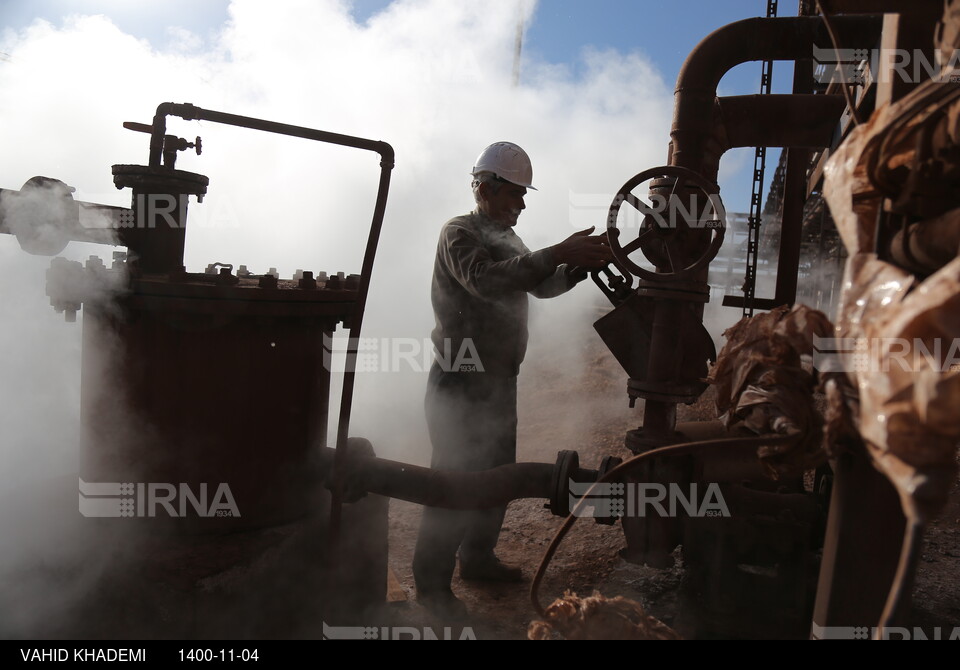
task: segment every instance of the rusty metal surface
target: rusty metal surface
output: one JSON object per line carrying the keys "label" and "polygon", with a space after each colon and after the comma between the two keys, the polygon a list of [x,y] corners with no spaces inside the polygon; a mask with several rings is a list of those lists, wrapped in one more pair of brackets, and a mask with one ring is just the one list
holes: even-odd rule
{"label": "rusty metal surface", "polygon": [[[835,97],[799,95],[804,91],[795,85],[793,96],[735,98],[717,103],[720,110],[727,109],[717,117],[715,107],[716,87],[723,74],[737,64],[751,60],[800,59],[809,57],[812,44],[829,39],[819,17],[796,17],[783,19],[751,19],[726,26],[704,39],[689,56],[678,78],[671,150],[671,165],[689,168],[710,180],[715,178],[723,149],[710,148],[710,136],[719,135],[721,147],[759,143],[788,146],[829,145],[833,127],[842,110],[842,104]],[[785,208],[785,217],[777,300],[792,302],[796,292],[803,196],[794,185],[805,186],[806,151],[792,148],[787,179],[790,193],[789,209]],[[677,383],[677,362],[680,358],[676,333],[681,331],[678,309],[665,300],[659,305],[650,335],[648,383]],[[672,436],[676,402],[684,400],[665,388],[649,394],[644,415],[643,440],[670,440]],[[841,22],[847,44],[873,46],[879,35],[880,22],[875,18],[856,17]],[[694,262],[699,255],[689,248],[673,266]],[[806,69],[798,67],[795,77],[799,78]],[[728,120],[731,128],[723,127]]]}
{"label": "rusty metal surface", "polygon": [[[167,276],[141,276],[130,280],[131,291],[125,300],[141,309],[154,311],[177,310],[185,312],[248,315],[319,317],[327,316],[343,321],[351,315],[358,297],[357,290],[317,288],[313,290],[300,288],[298,281],[276,280],[261,288],[259,277],[238,279],[235,284],[218,285],[209,275],[181,275],[171,282]],[[207,279],[203,284],[199,279]]]}
{"label": "rusty metal surface", "polygon": [[[570,514],[571,504],[583,495],[572,488],[570,483],[591,484],[601,475],[621,463],[620,459],[609,457],[601,464],[600,470],[581,468],[577,451],[559,451],[556,463],[514,463],[482,471],[460,471],[438,470],[389,460],[376,457],[372,444],[363,438],[349,438],[344,476],[344,502],[354,502],[371,493],[430,507],[465,510],[485,509],[504,506],[510,502],[526,498],[546,499],[553,515],[566,516]],[[329,483],[336,453],[334,449],[323,448],[318,451],[319,474]]]}
{"label": "rusty metal surface", "polygon": [[915,223],[903,228],[895,234],[890,244],[890,256],[897,264],[920,274],[929,274],[944,266],[954,258],[960,246],[960,209],[955,209],[940,216],[921,223]]}
{"label": "rusty metal surface", "polygon": [[[704,269],[716,255],[723,241],[726,228],[726,214],[716,184],[685,168],[674,166],[663,166],[643,171],[630,179],[618,191],[608,212],[607,237],[618,268],[655,284],[696,282]],[[631,254],[639,250],[655,268],[655,272],[639,265],[631,259]],[[642,214],[636,238],[630,239],[635,223],[632,217]],[[623,207],[630,204],[636,212]],[[642,200],[643,196],[650,200],[649,205]],[[641,192],[641,196],[634,195],[634,191]]]}
{"label": "rusty metal surface", "polygon": [[[708,180],[715,179],[722,151],[733,146],[829,146],[844,104],[837,97],[803,95],[722,99],[715,104],[717,82],[726,70],[744,61],[767,59],[800,59],[809,57],[814,41],[826,42],[827,34],[819,18],[753,19],[728,26],[707,37],[690,55],[678,79],[670,165],[688,167]],[[692,323],[701,321],[702,307],[694,306],[687,295],[655,295],[628,299],[616,307],[622,314],[598,325],[598,331],[611,331],[626,323],[622,333],[608,332],[604,339],[631,374],[630,396],[646,398],[642,428],[628,434],[627,446],[637,452],[680,441],[676,428],[676,403],[693,401],[706,386],[694,387],[691,383],[705,377],[706,369],[680,368],[685,355],[692,359],[700,349],[677,335],[690,332]],[[683,539],[684,525],[674,518],[625,519],[623,523],[628,542],[627,557],[661,567],[671,564],[669,554]],[[682,486],[694,481],[697,460],[649,463],[636,473],[637,481],[658,481]],[[854,38],[852,42],[872,46],[879,34],[879,22],[874,19],[857,19],[844,22],[845,34]],[[644,253],[656,262],[658,273],[695,263],[703,251],[692,247],[680,249],[669,265],[657,261],[656,249],[644,248]],[[803,177],[805,153],[794,149],[790,185]],[[791,244],[789,231],[782,250],[787,275],[791,269],[790,257],[799,255],[799,244]],[[789,277],[778,298],[795,293],[789,289]],[[736,472],[737,467],[718,466],[713,471]],[[803,199],[790,205],[800,215]],[[650,304],[632,306],[639,299]],[[663,281],[665,276],[647,278]],[[700,356],[700,365],[709,357]],[[692,322],[685,319],[689,310]],[[799,234],[799,220],[794,233]]]}
{"label": "rusty metal surface", "polygon": [[846,106],[843,95],[812,95],[790,94],[786,95],[761,95],[720,97],[717,102],[722,118],[721,125],[726,137],[725,148],[746,147],[797,147],[820,148],[829,147],[834,141],[836,127]]}
{"label": "rusty metal surface", "polygon": [[[197,491],[203,483],[213,492],[220,483],[228,484],[242,516],[230,519],[196,519],[202,530],[249,528],[297,518],[309,511],[315,483],[311,470],[316,447],[324,442],[329,401],[329,365],[324,364],[323,338],[332,334],[338,318],[227,312],[218,310],[214,300],[198,311],[179,310],[162,297],[137,296],[137,302],[152,308],[141,309],[120,303],[104,307],[88,304],[84,321],[81,417],[84,425],[80,476],[87,481],[185,482]],[[105,354],[97,342],[115,342]]]}
{"label": "rusty metal surface", "polygon": [[[469,472],[436,470],[364,455],[348,454],[345,475],[345,500],[350,500],[368,492],[432,507],[467,510],[500,507],[514,500],[525,498],[549,499],[553,496],[555,465],[539,463],[516,463],[482,471]],[[325,468],[332,468],[334,449],[325,449],[320,458]],[[351,438],[351,445],[357,442],[356,438]]]}
{"label": "rusty metal surface", "polygon": [[684,598],[695,604],[687,615],[687,626],[697,631],[697,637],[745,637],[752,639],[800,639],[808,633],[818,564],[816,558],[821,543],[823,511],[821,500],[795,485],[767,491],[732,482],[722,485],[723,496],[730,509],[730,518],[694,518],[686,520],[683,539],[684,561],[691,565],[684,588]]}
{"label": "rusty metal surface", "polygon": [[715,359],[716,353],[712,340],[700,321],[699,316],[690,306],[681,308],[680,325],[674,336],[681,342],[676,359],[677,373],[667,379],[655,380],[650,377],[650,356],[654,322],[662,301],[635,292],[629,299],[596,322],[594,328],[629,376],[628,395],[634,398],[649,398],[653,394],[676,397],[674,402],[689,402],[696,399],[707,387],[702,381],[707,372],[707,361]]}
{"label": "rusty metal surface", "polygon": [[[708,154],[708,139],[713,131],[713,117],[717,86],[724,73],[738,64],[755,60],[794,60],[810,58],[812,44],[828,45],[829,37],[820,17],[788,17],[790,18],[750,19],[730,24],[709,35],[693,50],[685,62],[677,81],[674,117],[671,135],[673,146],[671,164],[687,167],[702,174],[708,179],[717,177],[712,168],[705,169],[704,161]],[[836,23],[844,38],[846,48],[873,48],[879,38],[881,22],[877,17],[855,16],[837,18]]]}
{"label": "rusty metal surface", "polygon": [[[114,165],[116,187],[133,189],[133,209],[121,213],[116,235],[131,251],[123,294],[89,302],[84,336],[89,344],[102,338],[116,343],[104,357],[85,345],[83,371],[84,468],[91,477],[130,481],[124,467],[151,481],[201,482],[229,480],[246,515],[226,523],[245,527],[277,522],[302,514],[309,508],[317,447],[325,441],[329,400],[329,351],[322,345],[339,323],[349,324],[354,341],[359,334],[395,156],[387,143],[203,109],[187,104],[162,103],[151,125],[128,123],[126,128],[150,133],[149,165]],[[166,133],[167,115],[204,120],[373,151],[381,156],[380,183],[361,274],[320,280],[305,272],[292,285],[271,275],[260,277],[223,267],[208,278],[184,272],[183,257],[189,196],[206,194],[208,177],[174,169],[177,152],[191,148],[201,153],[201,139],[191,142]],[[338,446],[348,434],[354,369],[349,359],[340,409]],[[340,524],[341,494],[335,482],[331,511],[330,540],[336,546]],[[58,300],[72,313],[76,296],[63,294]],[[346,356],[356,357],[355,345]],[[104,381],[113,392],[102,391]]]}
{"label": "rusty metal surface", "polygon": [[123,227],[118,231],[119,240],[133,252],[132,262],[140,273],[164,273],[182,270],[187,221],[188,202],[191,195],[201,196],[206,193],[209,180],[205,175],[164,168],[151,168],[135,165],[113,165],[114,184],[119,188],[131,187],[133,191],[132,202],[133,220],[129,226]]}
{"label": "rusty metal surface", "polygon": [[820,627],[858,627],[873,626],[880,620],[889,587],[896,572],[905,519],[895,490],[888,480],[873,466],[861,444],[860,448],[849,448],[834,461],[832,490],[817,591],[812,619],[814,633]]}

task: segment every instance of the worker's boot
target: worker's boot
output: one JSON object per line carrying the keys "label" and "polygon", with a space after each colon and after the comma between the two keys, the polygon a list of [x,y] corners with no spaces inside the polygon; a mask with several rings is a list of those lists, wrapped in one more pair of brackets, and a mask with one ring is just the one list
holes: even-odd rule
{"label": "worker's boot", "polygon": [[422,590],[417,590],[417,602],[439,619],[447,621],[463,621],[470,614],[465,604],[453,594],[452,590],[448,589]]}
{"label": "worker's boot", "polygon": [[524,581],[523,574],[521,568],[506,566],[494,554],[479,560],[474,559],[463,560],[461,556],[460,567],[460,575],[463,580],[468,581],[508,582],[515,583]]}

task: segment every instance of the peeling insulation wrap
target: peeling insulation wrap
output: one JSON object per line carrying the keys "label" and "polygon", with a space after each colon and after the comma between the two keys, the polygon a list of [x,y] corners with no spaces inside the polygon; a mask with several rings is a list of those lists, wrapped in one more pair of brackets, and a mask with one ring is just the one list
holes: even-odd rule
{"label": "peeling insulation wrap", "polygon": [[[857,128],[830,160],[826,168],[825,195],[849,255],[837,320],[837,351],[844,371],[858,391],[859,403],[838,393],[829,394],[832,416],[851,412],[876,466],[895,484],[906,514],[921,521],[937,513],[944,504],[957,471],[956,454],[960,433],[960,261],[957,257],[924,279],[880,258],[876,251],[877,218],[884,206],[884,196],[869,177],[888,166],[910,166],[915,162],[910,142],[891,140],[889,123],[902,123],[903,109],[918,102],[909,96],[896,105],[880,109],[869,122]],[[899,199],[903,208],[913,204],[905,197]],[[917,116],[930,119],[929,110],[923,109]]]}
{"label": "peeling insulation wrap", "polygon": [[724,333],[727,341],[711,374],[710,382],[716,386],[718,414],[727,414],[727,427],[739,420],[749,429],[759,434],[797,434],[798,440],[783,445],[762,447],[757,455],[771,476],[777,477],[817,466],[827,458],[822,450],[823,420],[813,402],[815,378],[804,358],[812,356],[814,338],[830,336],[833,328],[826,316],[820,312],[801,305],[791,308],[783,306],[751,318],[745,318]]}

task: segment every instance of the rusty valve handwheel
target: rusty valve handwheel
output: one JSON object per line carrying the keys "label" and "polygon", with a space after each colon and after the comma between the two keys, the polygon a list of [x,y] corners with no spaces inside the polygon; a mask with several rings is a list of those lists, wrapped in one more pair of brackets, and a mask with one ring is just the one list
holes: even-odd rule
{"label": "rusty valve handwheel", "polygon": [[[608,241],[619,269],[651,281],[685,279],[706,266],[717,254],[723,241],[726,224],[726,215],[719,194],[719,187],[691,170],[677,166],[664,166],[643,171],[627,181],[617,194],[609,210],[607,224]],[[627,203],[642,217],[637,238],[624,244],[620,240],[622,233],[627,231],[629,215],[620,216],[623,203]],[[643,267],[632,261],[629,256],[638,250],[661,271],[657,272]],[[633,193],[638,187],[654,179],[645,201]],[[703,231],[702,239],[691,234],[698,230]]]}

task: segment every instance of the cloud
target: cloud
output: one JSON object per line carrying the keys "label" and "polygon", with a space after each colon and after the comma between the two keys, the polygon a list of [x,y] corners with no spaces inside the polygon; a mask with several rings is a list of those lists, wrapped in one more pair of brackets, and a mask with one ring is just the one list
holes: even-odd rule
{"label": "cloud", "polygon": [[[233,0],[226,25],[204,39],[175,27],[162,48],[124,33],[105,16],[73,16],[56,25],[40,21],[9,37],[4,48],[12,60],[0,63],[0,147],[0,187],[16,189],[34,174],[57,178],[77,188],[77,199],[128,206],[130,195],[113,187],[110,165],[146,163],[148,136],[122,129],[122,121],[150,122],[157,104],[169,101],[387,141],[395,147],[397,158],[363,335],[425,339],[433,326],[428,287],[437,235],[444,221],[473,207],[467,175],[481,149],[494,140],[516,141],[532,155],[537,192],[530,194],[518,231],[532,249],[559,242],[589,221],[601,228],[613,193],[634,173],[665,162],[673,94],[659,73],[638,53],[587,51],[576,74],[560,64],[525,59],[518,88],[512,85],[517,3],[508,0],[466,4],[441,0],[397,0],[361,25],[353,19],[348,1],[304,0],[266,3],[255,0]],[[185,260],[194,272],[215,261],[246,265],[256,273],[275,267],[287,278],[296,270],[359,272],[380,169],[375,155],[217,125],[171,119],[167,130],[189,139],[203,137],[203,155],[181,154],[177,167],[210,176],[209,195],[201,205],[192,202]],[[0,402],[8,420],[0,450],[4,471],[53,461],[64,472],[76,466],[80,324],[65,324],[45,306],[44,273],[50,260],[23,254],[13,239],[0,235],[0,309],[6,316],[0,342]],[[424,463],[430,453],[421,411],[425,373],[362,375],[357,384],[352,434],[369,437],[382,455]],[[587,283],[557,311],[580,323],[597,318],[591,304],[598,293]],[[109,261],[111,249],[71,244],[66,255],[77,259],[96,252]],[[525,2],[526,22],[536,21],[536,5]]]}

